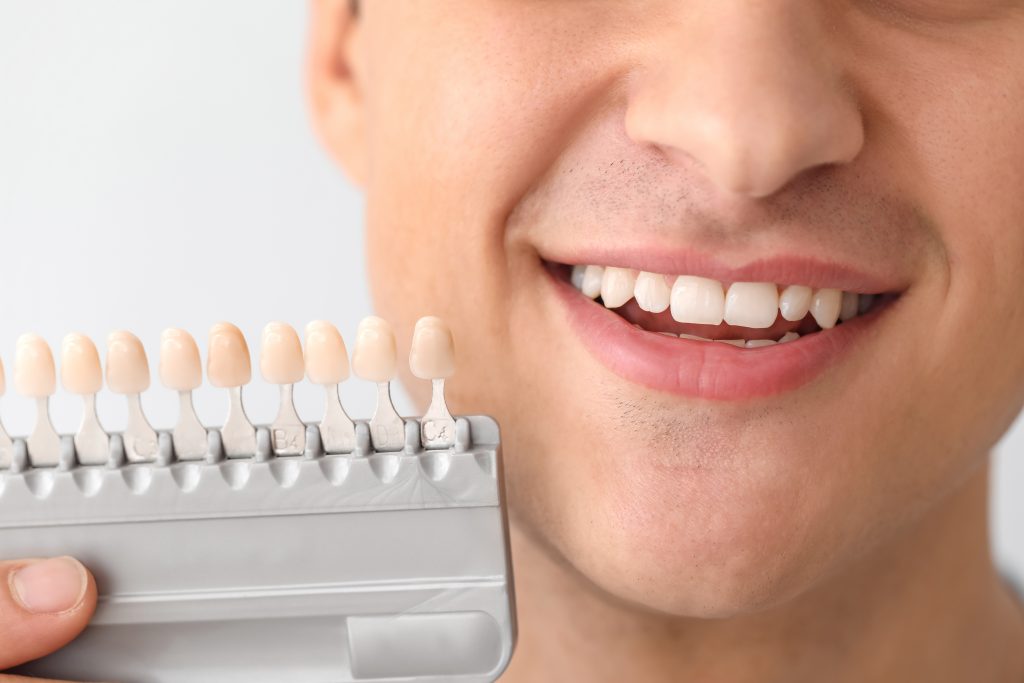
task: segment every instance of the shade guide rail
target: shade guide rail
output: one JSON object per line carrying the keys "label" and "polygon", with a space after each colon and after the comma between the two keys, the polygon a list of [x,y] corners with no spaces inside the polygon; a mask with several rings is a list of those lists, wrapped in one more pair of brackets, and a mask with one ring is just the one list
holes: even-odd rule
{"label": "shade guide rail", "polygon": [[[118,330],[107,336],[105,373],[96,344],[83,333],[67,334],[60,347],[60,377],[63,390],[82,397],[81,425],[70,440],[78,466],[157,461],[161,435],[153,428],[142,409],[141,394],[150,389],[150,366],[140,339],[128,331]],[[307,427],[298,414],[293,403],[293,387],[305,377],[325,390],[324,414],[317,427],[321,449],[327,454],[360,453],[369,449],[360,447],[356,425],[343,408],[338,389],[351,373],[345,342],[336,327],[327,321],[313,321],[305,327],[305,349],[296,330],[286,323],[272,322],[262,330],[258,369],[265,380],[281,387],[277,416],[268,427],[271,451],[275,456],[296,456],[307,452]],[[227,458],[254,457],[258,451],[258,431],[245,412],[243,390],[252,380],[250,349],[240,328],[224,321],[210,328],[206,375],[212,386],[228,390],[228,413],[222,428],[206,428],[195,414],[191,393],[201,386],[203,370],[198,345],[187,331],[170,327],[160,336],[159,383],[179,395],[179,416],[169,435],[175,459],[185,461],[209,458],[212,431],[218,432],[219,448]],[[368,424],[369,445],[374,452],[408,451],[412,434],[392,403],[390,387],[398,368],[395,334],[387,320],[370,316],[359,323],[351,363],[352,374],[377,385],[377,406]],[[408,363],[414,377],[432,381],[432,403],[419,420],[419,447],[426,450],[450,449],[456,445],[456,424],[444,400],[444,381],[456,370],[452,332],[444,321],[431,315],[416,322]],[[49,400],[56,392],[58,370],[48,342],[35,334],[24,334],[17,341],[14,369],[15,392],[36,402],[36,425],[24,442],[28,466],[55,467],[68,459],[68,446],[55,431],[49,416]],[[129,417],[124,432],[117,436],[105,430],[96,412],[96,394],[105,388],[126,398]],[[16,441],[11,439],[0,420],[0,469],[12,468]],[[0,360],[0,396],[6,389],[4,366]]]}

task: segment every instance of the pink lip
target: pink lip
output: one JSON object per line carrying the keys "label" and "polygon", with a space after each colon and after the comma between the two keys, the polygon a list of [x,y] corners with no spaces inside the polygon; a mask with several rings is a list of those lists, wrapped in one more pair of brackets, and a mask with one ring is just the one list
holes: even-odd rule
{"label": "pink lip", "polygon": [[652,389],[693,398],[732,401],[775,395],[798,388],[821,374],[848,350],[885,309],[858,316],[830,330],[805,336],[796,341],[754,349],[739,348],[727,344],[672,338],[635,328],[623,318],[584,296],[569,284],[552,274],[551,280],[558,296],[566,306],[570,323],[591,355],[616,374],[627,380]]}

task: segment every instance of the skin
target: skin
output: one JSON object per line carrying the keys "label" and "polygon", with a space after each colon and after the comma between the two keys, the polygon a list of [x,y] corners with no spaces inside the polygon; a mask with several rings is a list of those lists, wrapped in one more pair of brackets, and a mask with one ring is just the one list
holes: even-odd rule
{"label": "skin", "polygon": [[[1018,294],[1024,259],[1024,69],[1024,4],[1006,0],[816,0],[691,0],[411,0],[365,3],[355,16],[345,0],[313,0],[308,80],[313,114],[326,146],[365,192],[368,262],[375,305],[407,344],[416,318],[431,313],[449,320],[461,354],[447,395],[454,412],[492,413],[502,425],[521,635],[506,681],[1016,681],[1024,677],[1024,615],[992,566],[987,530],[989,451],[1024,405],[1024,302]],[[540,259],[563,256],[577,246],[650,250],[696,247],[736,266],[782,252],[833,258],[886,272],[902,295],[863,341],[813,382],[778,396],[732,402],[691,399],[652,391],[613,374],[590,355],[568,324]],[[70,638],[92,609],[92,592],[59,627]],[[1,624],[41,624],[8,609]],[[426,405],[426,384],[405,378],[415,398]]]}

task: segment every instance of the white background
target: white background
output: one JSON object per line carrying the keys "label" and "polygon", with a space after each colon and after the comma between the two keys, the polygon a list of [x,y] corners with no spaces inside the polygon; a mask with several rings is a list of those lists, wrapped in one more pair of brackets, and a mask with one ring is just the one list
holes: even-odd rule
{"label": "white background", "polygon": [[[329,318],[350,338],[360,317],[371,312],[362,269],[361,197],[336,170],[313,136],[306,112],[303,85],[305,3],[296,0],[228,1],[5,0],[0,9],[0,355],[10,364],[17,335],[28,330],[44,335],[56,349],[66,331],[83,331],[101,346],[109,330],[126,327],[141,336],[154,360],[160,332],[167,325],[190,328],[203,348],[209,326],[222,318],[239,324],[257,352],[259,330],[270,320],[283,319],[299,328],[313,318]],[[993,530],[998,559],[1020,577],[1024,572],[1024,422],[1020,420],[995,457]],[[167,427],[176,415],[176,397],[157,385],[143,397],[146,409],[156,426]],[[34,415],[27,401],[7,395],[0,411],[10,433],[27,434]],[[253,419],[268,422],[276,407],[276,391],[257,380],[246,392]],[[352,414],[365,417],[372,411],[372,388],[350,381],[341,393]],[[211,425],[221,421],[227,398],[205,387],[196,395],[200,417]],[[78,400],[61,394],[54,401],[54,419],[60,431],[71,432],[78,420]],[[102,395],[100,417],[113,429],[123,424],[125,410],[116,396]],[[312,420],[319,409],[319,391],[300,385],[297,396],[300,412]],[[409,412],[404,396],[399,395],[399,410]]]}

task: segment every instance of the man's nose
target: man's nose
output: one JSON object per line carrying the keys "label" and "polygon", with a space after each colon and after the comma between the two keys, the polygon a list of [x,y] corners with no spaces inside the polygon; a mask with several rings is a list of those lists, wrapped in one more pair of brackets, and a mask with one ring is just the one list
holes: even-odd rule
{"label": "man's nose", "polygon": [[626,119],[626,131],[633,140],[659,147],[669,158],[681,164],[698,163],[715,186],[729,194],[759,198],[775,194],[797,176],[810,169],[849,162],[859,154],[864,142],[864,125],[855,98],[845,82],[830,37],[829,20],[822,5],[801,0],[702,0],[680,4],[649,47],[648,57],[631,90]]}

